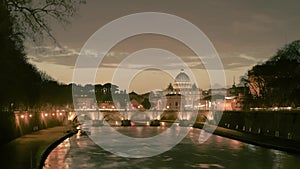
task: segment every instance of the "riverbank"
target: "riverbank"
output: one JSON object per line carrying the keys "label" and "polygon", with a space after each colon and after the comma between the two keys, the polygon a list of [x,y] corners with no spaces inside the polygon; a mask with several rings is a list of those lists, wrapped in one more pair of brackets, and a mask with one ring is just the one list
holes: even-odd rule
{"label": "riverbank", "polygon": [[8,143],[3,145],[0,147],[1,163],[1,168],[6,169],[30,169],[39,168],[44,158],[46,158],[48,154],[52,150],[53,146],[55,147],[59,142],[74,134],[73,129],[72,131],[72,126],[59,126],[42,130],[29,134],[25,135],[14,140]]}
{"label": "riverbank", "polygon": [[54,127],[57,126],[68,125],[69,121],[67,120],[68,114],[68,112],[45,111],[1,111],[0,109],[0,132],[1,130],[0,139],[0,146],[8,143],[18,138],[36,131]]}
{"label": "riverbank", "polygon": [[[205,127],[205,131],[218,135],[229,138],[241,141],[247,143],[270,148],[290,152],[296,153],[300,153],[300,142],[299,142],[292,140],[285,139],[268,136],[267,136],[260,134],[256,134],[238,131],[221,127],[217,126],[207,125]],[[193,127],[202,129],[204,125],[203,123],[195,123]]]}
{"label": "riverbank", "polygon": [[[37,132],[23,136],[12,141],[0,147],[0,154],[2,158],[2,168],[7,169],[25,169],[42,168],[45,160],[51,151],[61,142],[74,134],[71,126],[60,126],[57,127],[41,130]],[[261,135],[244,132],[236,131],[231,129],[227,129],[222,127],[218,127],[214,130],[215,126],[210,125],[206,125],[205,130],[214,134],[226,137],[248,143],[252,144],[285,151],[289,152],[300,153],[300,143],[292,140],[287,140]],[[203,123],[196,123],[193,127],[203,129]]]}

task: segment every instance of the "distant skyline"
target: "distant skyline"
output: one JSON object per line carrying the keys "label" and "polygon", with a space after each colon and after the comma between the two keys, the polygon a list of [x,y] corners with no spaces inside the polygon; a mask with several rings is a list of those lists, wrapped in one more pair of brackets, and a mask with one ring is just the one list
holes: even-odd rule
{"label": "distant skyline", "polygon": [[[81,5],[78,13],[65,28],[56,23],[52,23],[52,32],[64,50],[59,49],[53,44],[46,42],[37,47],[36,45],[27,43],[27,50],[29,61],[58,81],[65,83],[72,83],[73,69],[77,58],[81,48],[90,36],[102,26],[122,16],[139,12],[161,12],[176,15],[189,21],[202,30],[208,37],[215,47],[223,63],[226,75],[227,85],[233,85],[233,76],[238,84],[239,77],[244,75],[253,66],[266,60],[276,53],[276,51],[284,45],[300,38],[300,2],[296,0],[291,0],[283,1],[277,0],[271,1],[262,1],[230,0],[222,1],[206,0],[202,1],[196,0],[187,0],[189,1],[175,0],[156,1],[150,0],[134,0],[130,1],[118,0],[102,1],[92,0],[88,0],[86,5]],[[192,70],[195,75],[201,77],[198,81],[199,87],[205,89],[210,87],[207,74],[203,66],[194,64],[193,59],[188,59],[194,54],[189,51],[181,44],[171,39],[164,37],[152,35],[145,35],[130,38],[123,41],[111,50],[101,65],[97,75],[96,82],[101,83],[110,82],[114,71],[118,63],[129,54],[135,51],[151,47],[156,47],[171,51],[182,57],[192,66]],[[129,91],[133,90],[140,93],[159,88],[166,88],[168,84],[174,82],[170,75],[158,71],[150,70],[141,73],[136,76],[131,83]],[[173,76],[180,72],[180,67],[172,69]],[[117,84],[122,88],[122,84]]]}

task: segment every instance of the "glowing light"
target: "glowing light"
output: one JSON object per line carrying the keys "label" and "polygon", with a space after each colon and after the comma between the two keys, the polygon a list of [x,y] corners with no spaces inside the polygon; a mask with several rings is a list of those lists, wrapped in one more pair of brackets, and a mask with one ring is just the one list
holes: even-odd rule
{"label": "glowing light", "polygon": [[52,116],[55,116],[55,113],[52,113]]}
{"label": "glowing light", "polygon": [[190,120],[190,114],[187,114],[187,120]]}
{"label": "glowing light", "polygon": [[115,121],[115,124],[118,125],[118,121]]}
{"label": "glowing light", "polygon": [[164,126],[165,126],[165,122],[161,122],[161,125]]}
{"label": "glowing light", "polygon": [[80,139],[80,132],[77,132],[76,137],[76,139]]}
{"label": "glowing light", "polygon": [[46,118],[48,115],[46,112],[45,114]]}
{"label": "glowing light", "polygon": [[32,116],[32,114],[29,114],[30,119]]}
{"label": "glowing light", "polygon": [[239,141],[235,140],[231,140],[231,143],[237,145],[241,144],[240,143]]}
{"label": "glowing light", "polygon": [[62,113],[59,113],[60,116],[62,116]]}
{"label": "glowing light", "polygon": [[149,120],[148,122],[147,120],[146,125],[150,125]]}
{"label": "glowing light", "polygon": [[22,113],[21,118],[24,118],[24,115]]}

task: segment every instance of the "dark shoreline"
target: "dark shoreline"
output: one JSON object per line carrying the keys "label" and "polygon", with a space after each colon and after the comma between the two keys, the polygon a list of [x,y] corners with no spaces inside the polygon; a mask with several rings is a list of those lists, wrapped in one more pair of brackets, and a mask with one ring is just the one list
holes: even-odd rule
{"label": "dark shoreline", "polygon": [[[251,133],[238,131],[221,127],[218,126],[206,125],[205,130],[207,132],[213,133],[213,134],[217,135],[236,140],[251,144],[269,148],[288,152],[293,153],[299,153],[300,155],[300,142],[292,140],[285,139],[268,136],[267,136],[260,134],[253,134]],[[204,123],[196,123],[192,126],[195,128],[203,129]],[[216,127],[215,131],[212,129]]]}

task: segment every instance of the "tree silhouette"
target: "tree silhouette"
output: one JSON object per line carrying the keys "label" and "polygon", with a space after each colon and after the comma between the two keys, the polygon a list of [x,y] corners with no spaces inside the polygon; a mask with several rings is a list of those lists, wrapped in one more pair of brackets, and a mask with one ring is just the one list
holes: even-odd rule
{"label": "tree silhouette", "polygon": [[38,90],[40,83],[40,77],[39,73],[36,68],[28,63],[26,57],[25,53],[23,51],[23,47],[17,44],[22,41],[14,38],[12,19],[10,18],[10,14],[7,10],[3,3],[0,3],[0,20],[1,24],[0,29],[0,44],[2,48],[0,58],[1,67],[0,68],[0,78],[2,82],[0,89],[0,104],[2,108],[10,106],[12,104],[26,104],[33,105],[38,97]]}
{"label": "tree silhouette", "polygon": [[293,42],[278,50],[276,54],[263,64],[254,66],[248,73],[249,87],[252,95],[257,105],[262,106],[300,106],[300,98],[299,100],[300,91],[300,40],[298,40]]}
{"label": "tree silhouette", "polygon": [[173,91],[174,89],[172,83],[169,83],[168,87],[167,88],[168,91]]}
{"label": "tree silhouette", "polygon": [[75,15],[78,9],[79,4],[85,3],[85,0],[2,0],[8,12],[10,17],[13,22],[14,34],[18,39],[28,37],[34,40],[39,40],[46,35],[56,42],[55,38],[52,34],[50,25],[51,21],[56,22],[63,24],[68,23],[69,19]]}
{"label": "tree silhouette", "polygon": [[143,103],[141,103],[144,108],[146,109],[150,109],[151,108],[151,104],[148,98],[146,98],[141,102]]}
{"label": "tree silhouette", "polygon": [[[1,47],[0,64],[0,77],[1,81],[0,88],[0,108],[5,110],[17,107],[21,109],[26,109],[29,107],[34,107],[43,100],[46,101],[47,99],[54,98],[51,102],[53,103],[58,98],[65,98],[69,99],[70,95],[65,92],[60,92],[60,95],[66,95],[66,97],[53,97],[54,93],[56,94],[63,89],[70,92],[71,91],[66,85],[62,85],[55,82],[44,73],[40,72],[36,67],[28,63],[24,48],[23,43],[26,38],[30,38],[36,41],[40,40],[45,35],[55,40],[51,33],[50,22],[52,20],[62,23],[67,23],[68,19],[76,13],[78,5],[84,2],[80,0],[42,0],[38,1],[30,0],[0,0],[0,43]],[[49,90],[57,92],[47,92]]]}

